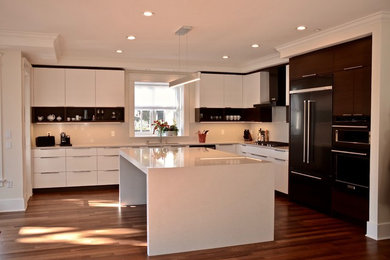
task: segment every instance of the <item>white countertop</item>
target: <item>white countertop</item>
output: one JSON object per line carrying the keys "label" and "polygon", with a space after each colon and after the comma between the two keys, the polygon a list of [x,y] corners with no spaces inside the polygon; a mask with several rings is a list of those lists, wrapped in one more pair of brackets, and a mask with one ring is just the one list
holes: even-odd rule
{"label": "white countertop", "polygon": [[211,142],[207,143],[191,142],[172,142],[160,144],[161,143],[137,143],[105,144],[74,144],[71,146],[59,146],[59,145],[44,147],[33,147],[33,149],[56,149],[85,148],[105,148],[110,147],[114,148],[133,147],[157,147],[162,146],[166,147],[173,146],[200,145],[212,145],[243,144],[269,149],[284,151],[288,151],[289,147],[287,146],[280,147],[276,147],[260,146],[252,142],[226,141],[228,142]]}
{"label": "white countertop", "polygon": [[216,165],[234,165],[245,164],[266,163],[270,162],[255,159],[251,159],[243,156],[236,156],[232,154],[207,148],[168,147],[150,148],[144,147],[146,148],[125,148],[120,150],[120,155],[145,173],[151,168],[175,168],[194,167]]}

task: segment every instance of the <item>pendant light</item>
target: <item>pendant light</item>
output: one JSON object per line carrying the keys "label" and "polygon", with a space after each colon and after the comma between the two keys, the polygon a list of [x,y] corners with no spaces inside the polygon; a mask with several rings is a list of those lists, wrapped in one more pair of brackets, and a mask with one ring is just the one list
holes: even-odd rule
{"label": "pendant light", "polygon": [[[185,76],[176,80],[169,82],[169,87],[178,87],[184,85],[200,80],[200,72],[195,72],[197,73],[192,73]],[[181,36],[185,35],[191,31],[193,27],[191,26],[182,26],[182,27],[178,29],[175,33],[175,35],[179,37],[179,52],[178,50],[179,56],[179,71],[181,66],[181,61],[180,42]]]}

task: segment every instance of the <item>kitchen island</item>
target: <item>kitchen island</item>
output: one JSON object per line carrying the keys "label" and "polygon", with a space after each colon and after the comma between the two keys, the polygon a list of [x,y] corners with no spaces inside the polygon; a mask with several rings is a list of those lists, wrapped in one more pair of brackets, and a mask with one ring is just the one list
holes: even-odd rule
{"label": "kitchen island", "polygon": [[156,255],[254,243],[274,240],[274,179],[271,163],[205,148],[158,147],[160,148],[129,148],[120,150],[120,205],[132,205],[147,204],[147,236],[148,256]]}

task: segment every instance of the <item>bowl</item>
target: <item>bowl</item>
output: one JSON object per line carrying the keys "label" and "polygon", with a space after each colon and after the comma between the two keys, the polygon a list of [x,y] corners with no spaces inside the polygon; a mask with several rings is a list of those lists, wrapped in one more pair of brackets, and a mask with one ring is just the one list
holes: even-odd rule
{"label": "bowl", "polygon": [[56,118],[54,114],[51,114],[47,116],[47,120],[50,121],[54,121]]}
{"label": "bowl", "polygon": [[43,122],[44,116],[39,116],[38,115],[37,120],[41,122],[42,120]]}

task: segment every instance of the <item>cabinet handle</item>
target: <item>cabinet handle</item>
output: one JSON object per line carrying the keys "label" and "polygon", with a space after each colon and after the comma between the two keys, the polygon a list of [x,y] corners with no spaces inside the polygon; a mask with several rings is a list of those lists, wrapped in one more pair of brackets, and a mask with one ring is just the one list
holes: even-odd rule
{"label": "cabinet handle", "polygon": [[353,116],[363,116],[363,114],[353,114]]}
{"label": "cabinet handle", "polygon": [[243,151],[240,153],[247,154],[247,152],[243,152]]}
{"label": "cabinet handle", "polygon": [[347,188],[352,190],[356,190],[356,187],[352,185],[347,185]]}
{"label": "cabinet handle", "polygon": [[57,156],[47,156],[45,157],[39,157],[39,158],[43,159],[56,158],[60,158]]}
{"label": "cabinet handle", "polygon": [[277,158],[273,158],[278,161],[286,162],[286,160]]}
{"label": "cabinet handle", "polygon": [[357,66],[347,67],[343,69],[344,71],[349,70],[360,68],[364,67],[362,66],[364,65],[359,65]]}
{"label": "cabinet handle", "polygon": [[302,176],[314,179],[321,180],[323,179],[319,177],[318,177],[305,174],[293,171],[291,171],[291,173]]}
{"label": "cabinet handle", "polygon": [[344,113],[346,114],[342,114],[342,116],[352,116],[352,114],[348,113]]}
{"label": "cabinet handle", "polygon": [[344,151],[332,149],[331,151],[336,153],[340,153],[354,155],[366,156],[369,154],[365,153],[354,152]]}
{"label": "cabinet handle", "polygon": [[115,172],[120,170],[118,169],[114,169],[110,170],[105,170],[102,172]]}
{"label": "cabinet handle", "polygon": [[79,173],[89,173],[92,171],[87,171],[83,170],[85,171],[82,170],[80,171],[74,171],[72,172]]}
{"label": "cabinet handle", "polygon": [[71,156],[69,157],[76,158],[86,158],[95,157],[93,156]]}
{"label": "cabinet handle", "polygon": [[251,155],[263,158],[268,158],[268,156],[265,156],[256,154],[250,153]]}
{"label": "cabinet handle", "polygon": [[41,172],[41,174],[58,174],[61,172],[57,172],[53,171],[54,172]]}
{"label": "cabinet handle", "polygon": [[120,155],[103,155],[103,157],[118,157]]}
{"label": "cabinet handle", "polygon": [[311,77],[318,75],[315,73],[311,74],[302,75],[302,78]]}

